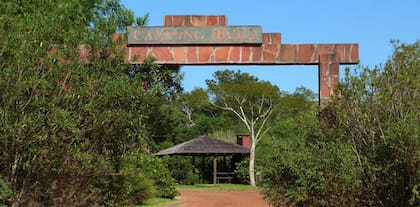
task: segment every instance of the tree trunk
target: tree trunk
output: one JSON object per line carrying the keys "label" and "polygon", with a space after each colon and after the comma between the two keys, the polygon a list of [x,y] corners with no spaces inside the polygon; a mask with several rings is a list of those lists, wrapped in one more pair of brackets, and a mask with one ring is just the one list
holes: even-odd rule
{"label": "tree trunk", "polygon": [[255,177],[255,154],[256,144],[254,140],[252,138],[252,141],[250,151],[249,167],[249,171],[250,185],[252,186],[256,186]]}

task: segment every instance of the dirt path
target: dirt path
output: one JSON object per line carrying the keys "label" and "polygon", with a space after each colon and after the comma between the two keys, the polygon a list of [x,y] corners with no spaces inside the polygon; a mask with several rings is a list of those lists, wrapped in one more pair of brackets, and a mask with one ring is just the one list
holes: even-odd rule
{"label": "dirt path", "polygon": [[261,194],[257,191],[248,190],[228,191],[216,191],[186,190],[179,190],[180,194],[181,194],[178,198],[177,207],[270,207],[263,199]]}

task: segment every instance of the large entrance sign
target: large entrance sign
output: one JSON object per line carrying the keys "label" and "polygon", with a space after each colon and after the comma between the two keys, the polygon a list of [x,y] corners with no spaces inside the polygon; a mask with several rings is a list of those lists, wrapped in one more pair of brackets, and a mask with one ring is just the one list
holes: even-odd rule
{"label": "large entrance sign", "polygon": [[193,15],[170,15],[165,17],[164,26],[150,27],[129,27],[128,32],[126,60],[133,64],[141,63],[146,56],[154,56],[159,64],[182,65],[318,65],[319,71],[319,98],[321,106],[325,104],[331,96],[335,96],[339,77],[339,64],[357,64],[359,60],[358,44],[282,44],[280,33],[262,33],[262,26],[227,26],[227,17],[222,15],[199,16]]}
{"label": "large entrance sign", "polygon": [[200,27],[193,26],[189,27],[128,27],[128,44],[131,45],[163,44],[190,44],[194,45],[205,44],[226,44],[230,45],[237,44],[262,44],[262,38],[261,27],[257,26],[249,26],[211,27]]}

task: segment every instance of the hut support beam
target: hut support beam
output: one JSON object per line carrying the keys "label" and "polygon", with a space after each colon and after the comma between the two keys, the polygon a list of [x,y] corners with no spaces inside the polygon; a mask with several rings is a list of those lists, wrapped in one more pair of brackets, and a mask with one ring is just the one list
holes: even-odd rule
{"label": "hut support beam", "polygon": [[215,156],[213,159],[213,184],[217,184],[217,160]]}
{"label": "hut support beam", "polygon": [[201,182],[204,183],[204,177],[205,163],[205,157],[203,154],[202,158],[201,169]]}

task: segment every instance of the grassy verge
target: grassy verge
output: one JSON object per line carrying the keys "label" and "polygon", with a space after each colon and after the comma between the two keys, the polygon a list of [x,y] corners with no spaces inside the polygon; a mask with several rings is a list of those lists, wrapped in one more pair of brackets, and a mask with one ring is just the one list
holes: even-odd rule
{"label": "grassy verge", "polygon": [[259,188],[257,187],[253,187],[249,185],[237,184],[215,184],[217,185],[211,184],[197,184],[193,185],[178,185],[178,189],[193,190],[214,190],[218,191],[229,190],[259,190]]}
{"label": "grassy verge", "polygon": [[169,203],[174,201],[175,200],[160,198],[153,198],[148,200],[142,205],[135,206],[138,207],[163,207],[167,204],[169,204]]}

